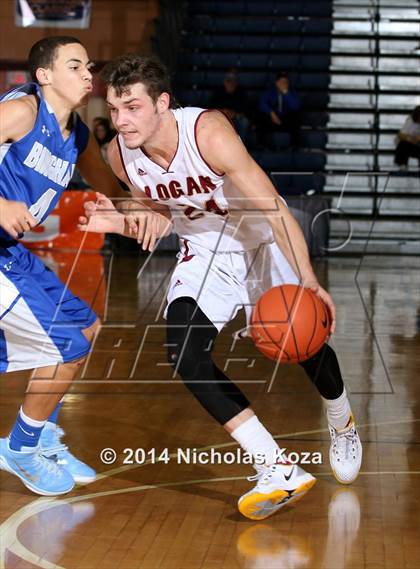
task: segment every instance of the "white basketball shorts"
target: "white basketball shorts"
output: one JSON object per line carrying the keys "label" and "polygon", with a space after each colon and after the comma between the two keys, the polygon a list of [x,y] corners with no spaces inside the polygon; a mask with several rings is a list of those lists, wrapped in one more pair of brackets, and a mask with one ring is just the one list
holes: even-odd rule
{"label": "white basketball shorts", "polygon": [[167,306],[177,298],[188,297],[195,299],[199,307],[219,331],[234,318],[241,308],[245,309],[248,324],[254,306],[259,297],[270,288],[284,284],[299,284],[299,279],[276,243],[260,245],[258,249],[240,252],[216,253],[185,240],[181,240],[181,250],[178,254],[178,262],[172,275],[167,294]]}

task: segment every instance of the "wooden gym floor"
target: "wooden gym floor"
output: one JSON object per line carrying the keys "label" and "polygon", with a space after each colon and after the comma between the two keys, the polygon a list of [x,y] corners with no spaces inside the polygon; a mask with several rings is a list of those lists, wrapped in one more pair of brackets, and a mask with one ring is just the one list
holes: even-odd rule
{"label": "wooden gym floor", "polygon": [[[40,498],[27,491],[17,478],[1,471],[0,568],[132,569],[137,568],[211,569],[238,568],[417,569],[420,565],[419,507],[420,495],[420,416],[418,375],[420,366],[420,258],[379,257],[332,259],[315,264],[321,281],[331,292],[338,307],[338,330],[331,343],[337,351],[364,447],[364,459],[359,479],[349,487],[340,486],[331,475],[328,459],[329,438],[319,396],[298,366],[275,367],[256,352],[249,339],[233,342],[231,333],[243,325],[242,316],[221,333],[216,347],[217,361],[249,396],[259,417],[290,451],[322,453],[322,463],[305,466],[319,479],[316,485],[300,502],[259,523],[242,518],[236,508],[237,498],[251,486],[246,477],[254,473],[248,464],[188,464],[176,458],[177,449],[215,449],[225,453],[237,450],[225,432],[204,412],[166,366],[162,315],[164,287],[175,259],[170,256],[153,257],[145,264],[145,257],[121,256],[106,261],[107,278],[101,281],[99,269],[92,275],[93,257],[86,256],[87,262],[77,267],[69,286],[89,294],[104,318],[104,326],[84,371],[84,379],[75,383],[60,416],[72,452],[98,470],[99,480],[89,486],[79,487],[64,498]],[[5,437],[13,421],[25,390],[27,374],[15,373],[1,377],[0,432]],[[100,453],[103,448],[115,449],[118,458],[111,466],[101,462]],[[167,463],[153,461],[152,448],[158,453],[168,448]],[[139,449],[136,459],[144,464],[122,464],[130,457],[129,449]]]}

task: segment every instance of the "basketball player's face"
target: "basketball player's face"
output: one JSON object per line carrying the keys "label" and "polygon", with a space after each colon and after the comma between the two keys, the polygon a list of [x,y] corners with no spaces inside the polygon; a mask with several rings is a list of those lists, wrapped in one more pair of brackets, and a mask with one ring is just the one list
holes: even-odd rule
{"label": "basketball player's face", "polygon": [[134,149],[139,147],[152,140],[154,136],[158,133],[161,123],[161,115],[167,109],[167,105],[163,104],[160,99],[155,103],[148,94],[145,86],[141,83],[137,83],[132,85],[118,97],[113,87],[109,87],[108,91],[107,100],[110,116],[115,128],[122,136],[126,147]]}
{"label": "basketball player's face", "polygon": [[85,48],[79,44],[67,44],[58,48],[51,69],[45,70],[48,85],[61,100],[66,101],[71,109],[87,104],[89,96],[92,91],[92,78],[91,69],[93,64],[89,59]]}

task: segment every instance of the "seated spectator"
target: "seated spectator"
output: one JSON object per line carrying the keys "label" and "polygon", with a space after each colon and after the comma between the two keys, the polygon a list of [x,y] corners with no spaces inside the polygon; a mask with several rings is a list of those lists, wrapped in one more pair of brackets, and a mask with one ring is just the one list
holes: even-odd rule
{"label": "seated spectator", "polygon": [[395,153],[395,163],[402,169],[406,169],[408,165],[408,161],[409,157],[415,157],[419,162],[420,167],[420,106],[417,106],[411,114],[406,120],[403,126],[397,135],[397,139],[399,140]]}
{"label": "seated spectator", "polygon": [[[273,132],[280,131],[289,132],[292,146],[296,147],[299,145],[300,115],[301,104],[300,99],[296,92],[289,89],[289,79],[286,73],[282,72],[277,75],[274,85],[261,96],[259,102],[259,112],[257,122],[257,135],[260,144],[267,145],[268,136]],[[268,146],[271,146],[269,141]]]}
{"label": "seated spectator", "polygon": [[107,156],[107,148],[109,143],[114,137],[116,133],[111,127],[108,119],[104,118],[95,118],[94,120],[93,133],[100,147],[101,151],[103,157],[106,162],[108,161]]}
{"label": "seated spectator", "polygon": [[249,130],[250,122],[247,116],[248,112],[248,100],[245,90],[239,86],[238,76],[235,70],[231,69],[226,74],[224,78],[223,85],[215,90],[210,98],[209,108],[218,109],[224,112],[233,123],[241,139],[245,142]]}
{"label": "seated spectator", "polygon": [[97,125],[98,124],[105,120],[109,120],[105,117],[99,116],[92,118],[92,130],[94,130],[94,129]]}

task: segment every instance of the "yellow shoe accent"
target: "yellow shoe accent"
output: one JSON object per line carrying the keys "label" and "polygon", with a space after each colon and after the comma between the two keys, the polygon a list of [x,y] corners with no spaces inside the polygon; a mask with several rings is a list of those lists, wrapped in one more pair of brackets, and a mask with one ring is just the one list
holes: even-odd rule
{"label": "yellow shoe accent", "polygon": [[242,515],[253,520],[262,520],[276,513],[279,509],[296,501],[303,497],[310,488],[316,483],[316,479],[313,478],[292,491],[278,489],[266,494],[259,492],[251,493],[243,497],[238,504],[238,508]]}

